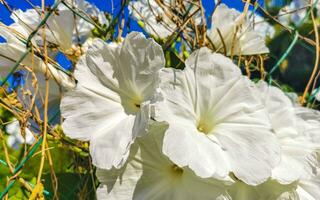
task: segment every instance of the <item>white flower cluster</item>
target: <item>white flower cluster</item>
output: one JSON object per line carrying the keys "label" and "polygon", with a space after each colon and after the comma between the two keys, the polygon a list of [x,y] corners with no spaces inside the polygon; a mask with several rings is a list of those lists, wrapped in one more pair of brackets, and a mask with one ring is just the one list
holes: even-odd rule
{"label": "white flower cluster", "polygon": [[97,175],[101,183],[97,193],[99,199],[140,199],[185,199],[304,199],[320,199],[319,175],[320,125],[320,112],[296,105],[279,89],[262,82],[255,84],[242,75],[238,67],[228,58],[221,54],[217,54],[206,48],[202,48],[192,53],[186,61],[184,70],[164,68],[164,57],[161,47],[151,39],[147,39],[140,33],[131,32],[121,44],[108,44],[98,39],[94,40],[87,52],[79,61],[75,73],[78,83],[75,89],[66,93],[62,99],[61,110],[64,118],[63,129],[68,136],[90,142],[90,152],[94,163],[98,168]]}
{"label": "white flower cluster", "polygon": [[[142,33],[130,32],[121,43],[109,43],[97,38],[81,43],[75,42],[75,34],[80,34],[87,39],[91,25],[79,25],[70,9],[61,4],[57,12],[48,18],[46,36],[49,42],[76,64],[74,75],[77,85],[71,78],[55,68],[52,63],[45,64],[37,55],[29,54],[20,64],[27,66],[34,66],[36,71],[45,72],[49,67],[52,76],[65,90],[60,105],[63,121],[62,126],[65,134],[72,138],[90,142],[90,154],[97,169],[96,175],[101,183],[97,191],[97,198],[103,200],[213,200],[320,200],[320,112],[303,107],[292,101],[281,90],[262,81],[255,83],[242,74],[232,60],[220,53],[224,52],[227,56],[234,55],[250,55],[268,53],[263,37],[258,34],[250,22],[242,19],[241,13],[222,4],[217,7],[212,19],[212,28],[206,33],[219,53],[215,53],[205,46],[195,51],[186,59],[184,69],[165,68],[165,59],[162,47],[151,38],[147,39]],[[24,42],[41,21],[36,9],[23,12],[17,11],[14,15],[15,23],[9,26],[1,25],[0,34],[6,38],[7,42],[0,46],[0,53],[6,56],[0,60],[2,69],[7,72],[26,49]],[[162,23],[147,30],[165,37],[177,28],[156,5],[169,3],[165,0],[142,0],[131,4],[133,15],[137,18],[142,17],[134,11],[152,7],[142,11],[147,17],[142,19],[151,24]],[[90,14],[91,6],[79,0],[75,5],[73,1],[67,2],[72,7],[77,7]],[[32,42],[35,51],[43,45],[40,34]],[[89,28],[82,31],[76,30],[77,25]],[[201,23],[195,14],[195,21]],[[97,18],[103,21],[103,15]]]}

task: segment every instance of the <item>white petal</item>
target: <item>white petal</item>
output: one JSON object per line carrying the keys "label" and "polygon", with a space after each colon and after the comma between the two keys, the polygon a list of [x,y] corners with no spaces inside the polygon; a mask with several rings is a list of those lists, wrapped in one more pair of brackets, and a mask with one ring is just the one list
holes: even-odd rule
{"label": "white petal", "polygon": [[[149,99],[154,94],[154,90],[160,82],[158,71],[163,68],[165,64],[165,60],[163,52],[161,46],[154,42],[153,39],[145,39],[142,33],[134,32],[129,34],[128,34],[121,48],[120,53],[121,57],[117,58],[119,61],[119,65],[127,67],[121,68],[121,71],[116,71],[114,76],[118,76],[119,86],[127,93],[131,92],[132,89],[137,90],[143,95],[145,99]],[[129,91],[126,88],[134,87]]]}
{"label": "white petal", "polygon": [[[189,67],[194,71],[195,71],[201,75],[205,75],[210,74],[212,75],[220,81],[223,81],[228,80],[232,78],[239,77],[241,74],[240,68],[235,65],[231,60],[221,54],[215,53],[213,53],[210,49],[206,48],[201,48],[190,55],[186,61],[186,65]],[[206,76],[204,76],[200,78],[204,78]]]}
{"label": "white petal", "polygon": [[20,125],[18,120],[16,119],[14,119],[13,122],[12,122],[7,125],[6,126],[6,132],[11,135],[15,135],[20,134]]}
{"label": "white petal", "polygon": [[241,200],[290,200],[298,200],[298,197],[295,191],[296,185],[296,184],[283,185],[273,180],[269,180],[257,186],[251,186],[239,181],[232,185],[228,188],[228,192],[232,198],[232,199]]}
{"label": "white petal", "polygon": [[99,200],[109,199],[112,200],[148,200],[152,199],[155,200],[172,199],[176,200],[195,199],[207,200],[216,199],[228,199],[225,190],[225,182],[221,182],[214,179],[202,179],[198,177],[186,168],[181,169],[178,173],[172,168],[175,164],[170,161],[161,153],[161,149],[164,131],[168,127],[162,124],[157,124],[152,127],[150,133],[143,137],[138,139],[139,149],[137,153],[135,148],[132,149],[130,157],[127,164],[120,170],[97,170],[97,176],[102,183],[97,195]]}
{"label": "white petal", "polygon": [[271,24],[266,21],[266,19],[258,14],[251,11],[249,11],[248,14],[250,16],[252,15],[251,19],[253,22],[254,29],[261,37],[266,38],[266,37],[273,38],[275,34],[275,29]]}
{"label": "white petal", "polygon": [[15,136],[11,135],[7,138],[7,145],[12,148],[17,149],[18,149],[20,144],[21,144],[16,138]]}
{"label": "white petal", "polygon": [[276,139],[272,134],[263,121],[263,112],[258,110],[253,113],[248,113],[245,115],[237,113],[233,113],[228,119],[218,124],[212,136],[216,136],[226,154],[227,154],[231,169],[235,176],[250,185],[257,185],[267,180],[271,175],[271,170],[278,164],[280,152],[279,145]]}
{"label": "white petal", "polygon": [[299,182],[299,186],[297,190],[298,193],[301,200],[316,200],[320,198],[320,174],[309,180],[302,180]]}
{"label": "white petal", "polygon": [[[18,34],[13,33],[13,31],[17,31],[19,34],[23,35],[21,27],[16,24],[12,24],[14,25],[6,26],[1,26],[0,32],[0,36],[4,37],[6,40],[6,42],[0,44],[0,55],[1,53],[0,60],[1,66],[0,71],[2,75],[7,75],[18,59],[21,58],[26,51],[27,50],[25,44],[24,44],[18,39],[20,38],[21,40],[21,35],[19,37]],[[31,53],[24,58],[21,63],[28,66],[32,66],[32,63],[34,63],[34,66],[41,64],[41,59],[37,58],[39,57],[34,56],[34,62],[32,62],[32,58]],[[19,30],[16,28],[19,27]]]}
{"label": "white petal", "polygon": [[84,88],[79,85],[75,90],[67,92],[62,99],[60,107],[61,108],[62,116],[66,119],[63,123],[63,129],[66,134],[70,137],[77,139],[86,140],[90,140],[91,136],[93,135],[103,127],[110,127],[112,124],[120,122],[122,118],[126,115],[120,103],[120,99],[114,92],[94,83],[95,82],[90,82],[90,88]]}
{"label": "white petal", "polygon": [[193,127],[189,125],[185,124],[180,124],[176,122],[176,124],[169,127],[164,138],[163,153],[168,156],[171,160],[179,166],[183,167],[187,166],[195,172],[199,177],[204,178],[212,177],[220,179],[227,179],[230,169],[230,167],[226,158],[226,154],[216,142],[209,139],[203,134],[199,132]]}
{"label": "white petal", "polygon": [[129,155],[130,146],[134,139],[132,132],[133,127],[134,129],[134,124],[135,116],[129,116],[127,117],[119,117],[119,121],[118,121],[113,124],[108,123],[103,125],[100,129],[96,130],[90,140],[90,153],[92,157],[93,163],[96,166],[103,169],[111,169],[113,165],[114,167],[119,168],[124,165],[126,160]]}
{"label": "white petal", "polygon": [[[3,56],[0,56],[0,65],[1,63],[0,74],[5,76],[9,73],[12,68],[16,63],[24,54],[27,51],[26,46],[21,40],[26,40],[28,36],[31,32],[29,32],[23,27],[17,23],[15,23],[7,27],[2,27],[0,30],[0,35],[6,38],[6,42],[0,44],[0,54]],[[28,54],[21,62],[22,65],[25,65],[39,72],[39,71],[44,73],[49,70],[51,78],[54,79],[64,87],[69,88],[73,88],[75,85],[74,81],[66,74],[62,71],[58,70],[50,64],[46,64],[37,56],[32,55],[30,51]]]}
{"label": "white petal", "polygon": [[6,128],[6,132],[10,135],[7,140],[8,146],[15,148],[19,148],[19,145],[24,144],[24,143],[31,144],[33,143],[35,139],[31,131],[27,128],[25,128],[25,136],[22,136],[21,131],[21,129],[19,121],[16,119],[14,119],[11,123],[7,124],[5,128]]}
{"label": "white petal", "polygon": [[258,90],[257,92],[260,92],[261,98],[265,105],[268,111],[271,122],[272,127],[276,134],[278,138],[287,137],[290,135],[297,135],[298,133],[296,128],[297,122],[293,105],[290,99],[279,89],[275,87],[268,86],[266,82],[260,81],[257,86]]}
{"label": "white petal", "polygon": [[25,130],[25,142],[30,145],[34,143],[33,142],[35,141],[35,139],[31,131],[27,128]]}

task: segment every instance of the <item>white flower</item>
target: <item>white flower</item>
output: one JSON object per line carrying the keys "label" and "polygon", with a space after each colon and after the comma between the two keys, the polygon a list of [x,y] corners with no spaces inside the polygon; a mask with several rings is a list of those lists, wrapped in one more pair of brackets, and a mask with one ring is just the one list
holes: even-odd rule
{"label": "white flower", "polygon": [[[311,5],[309,0],[293,0],[289,5],[284,7],[280,12],[279,15],[280,15],[279,20],[283,20],[284,24],[289,24],[287,23],[291,20],[295,25],[299,25],[304,18],[306,17],[307,11],[307,10]],[[320,15],[320,2],[315,0],[311,2],[314,4],[317,11],[317,17],[319,17]],[[281,13],[282,14],[284,15],[281,16]]]}
{"label": "white flower", "polygon": [[164,69],[161,75],[162,81],[161,86],[165,100],[155,105],[155,120],[160,121],[166,121],[170,124],[164,138],[163,153],[180,167],[188,166],[199,176],[203,178],[212,177],[223,179],[227,177],[230,172],[234,173],[237,178],[249,184],[255,185],[261,183],[270,177],[272,168],[276,165],[279,159],[279,147],[272,133],[264,106],[254,94],[249,80],[241,74],[239,68],[233,64],[231,60],[220,54],[212,54],[208,48],[203,48],[190,55],[186,62],[185,70]]}
{"label": "white flower", "polygon": [[[306,17],[307,11],[309,4],[309,0],[293,0],[290,4],[282,8],[279,13],[278,16],[279,19],[282,24],[287,25],[291,22],[292,22],[297,26],[301,25],[302,20]],[[317,8],[318,14],[317,14],[319,17],[319,11],[320,3],[318,0],[318,3],[314,6]],[[304,22],[305,22],[309,19],[306,18]],[[315,1],[312,2],[315,3]]]}
{"label": "white flower", "polygon": [[272,178],[285,185],[292,184],[296,185],[295,188],[296,199],[307,200],[313,200],[320,199],[320,155],[319,151],[320,147],[320,137],[319,133],[320,127],[320,112],[312,109],[302,107],[294,101],[293,102],[279,89],[268,85],[261,81],[258,85],[263,99],[267,107],[274,131],[280,142],[282,150],[281,162],[273,171]]}
{"label": "white flower", "polygon": [[177,200],[199,199],[200,200],[229,199],[226,190],[226,185],[231,183],[221,181],[211,178],[204,179],[197,176],[191,170],[186,167],[182,168],[179,167],[169,160],[166,156],[162,154],[161,150],[164,132],[167,127],[162,124],[152,126],[149,133],[142,138],[138,138],[133,146],[130,156],[126,165],[120,169],[105,170],[97,169],[96,174],[101,184],[97,190],[97,196],[98,200]]}
{"label": "white flower", "polygon": [[[95,21],[93,22],[97,22],[101,25],[109,25],[109,21],[106,18],[105,14],[101,11],[94,5],[84,0],[69,0],[65,1],[70,7],[74,7],[76,11],[78,11],[80,14],[88,19],[91,19]],[[90,36],[91,32],[94,28],[94,25],[88,22],[82,18],[78,16],[76,16],[75,20],[76,26],[73,31],[73,40],[77,42],[78,36],[80,40],[84,41]],[[62,5],[57,8],[64,10],[68,10],[68,8]]]}
{"label": "white flower", "polygon": [[20,124],[18,120],[16,119],[14,119],[10,124],[6,125],[6,131],[9,135],[7,142],[8,146],[9,146],[16,149],[19,148],[20,145],[25,143],[31,145],[35,140],[34,136],[33,135],[29,129],[27,128],[24,129],[24,136],[22,136],[21,131]]}
{"label": "white flower", "polygon": [[176,26],[168,17],[163,11],[161,7],[157,4],[155,0],[143,0],[141,1],[131,1],[129,6],[130,10],[133,16],[136,20],[140,20],[144,22],[146,31],[154,35],[164,38],[172,34],[175,30]]}
{"label": "white flower", "polygon": [[[254,13],[250,19],[252,22],[253,30],[257,32],[262,38],[267,38],[265,37],[273,38],[275,34],[275,30],[273,26],[266,21],[266,19],[255,13]],[[253,12],[248,12],[249,17],[252,13]]]}
{"label": "white flower", "polygon": [[[59,49],[60,51],[64,52],[72,48],[73,40],[72,41],[74,28],[75,25],[72,11],[66,9],[62,9],[56,12],[58,13],[53,12],[47,20],[46,22],[47,26],[46,35],[46,40],[51,43],[55,44]],[[13,20],[29,31],[30,33],[34,31],[38,26],[41,22],[40,11],[35,9],[29,9],[25,11],[20,10],[16,10],[12,15]],[[37,33],[41,35],[41,30]],[[42,43],[42,40],[37,43]]]}
{"label": "white flower", "polygon": [[93,159],[93,163],[100,168],[109,169],[113,166],[119,168],[124,164],[129,154],[129,149],[131,144],[137,136],[142,135],[145,131],[149,115],[149,102],[153,100],[156,91],[160,81],[159,74],[159,70],[164,67],[164,55],[161,47],[151,39],[147,39],[140,33],[134,32],[127,35],[123,43],[118,45],[112,44],[108,44],[99,39],[94,40],[92,46],[90,46],[86,55],[84,55],[77,65],[75,72],[75,77],[78,81],[77,87],[72,91],[66,93],[62,100],[61,107],[62,115],[65,119],[63,126],[65,133],[70,137],[83,140],[90,140],[90,151]]}
{"label": "white flower", "polygon": [[219,52],[226,52],[227,55],[250,55],[270,53],[265,44],[264,38],[261,37],[257,32],[253,30],[252,26],[247,20],[239,27],[241,13],[234,9],[230,9],[224,4],[219,4],[213,14],[212,19],[212,26],[210,30],[208,30],[208,36],[211,41],[215,47]]}
{"label": "white flower", "polygon": [[[177,27],[175,23],[168,17],[166,13],[160,5],[154,0],[141,0],[137,1],[130,1],[129,6],[130,12],[133,17],[138,21],[144,22],[144,27],[148,33],[163,38],[167,37],[173,34]],[[194,12],[198,12],[194,16],[193,18],[196,24],[201,24],[201,15],[200,11],[196,11],[197,7],[193,5],[193,6],[189,12],[189,15],[193,14]],[[165,0],[161,2],[166,6],[171,7],[177,6],[177,0]],[[184,1],[184,6],[189,9],[190,3]]]}
{"label": "white flower", "polygon": [[309,1],[307,0],[294,0],[290,3],[289,7],[289,11],[291,10],[296,11],[291,14],[291,19],[295,24],[299,24],[300,22],[305,16],[307,12],[306,8],[302,9],[300,9],[307,6]]}
{"label": "white flower", "polygon": [[[46,22],[46,40],[52,44],[67,56],[70,60],[75,61],[85,52],[85,48],[81,46],[86,40],[90,36],[91,32],[94,27],[91,23],[88,22],[76,15],[67,7],[61,3],[58,7],[56,11],[53,11],[49,17]],[[33,9],[29,9],[24,12],[20,10],[13,11],[12,17],[14,21],[24,27],[30,32],[34,31],[41,22],[40,10]],[[81,13],[81,15],[89,19],[94,18],[98,19],[100,23],[107,23],[107,19],[105,18],[104,14],[99,11],[96,7],[83,0],[70,0],[66,2],[70,7],[74,7],[74,9]],[[41,44],[43,42],[39,41],[37,42]],[[40,29],[38,33],[42,33]]]}
{"label": "white flower", "polygon": [[[6,42],[0,44],[0,73],[2,77],[5,77],[16,63],[23,55],[27,51],[26,44],[22,41],[26,41],[30,32],[23,27],[16,23],[8,26],[0,23],[0,35],[6,39]],[[39,71],[44,73],[48,70],[50,72],[49,76],[55,80],[63,86],[67,88],[72,88],[75,84],[73,80],[66,74],[62,71],[57,69],[51,64],[49,63],[46,65],[41,58],[29,52],[25,58],[20,62],[20,65],[24,65],[39,72]]]}
{"label": "white flower", "polygon": [[[0,71],[2,76],[5,76],[10,70],[14,65],[17,60],[21,57],[26,50],[26,44],[24,44],[21,40],[26,38],[28,36],[29,32],[27,31],[22,27],[15,23],[9,26],[3,25],[5,24],[0,23],[0,36],[4,38],[6,42],[0,43]],[[24,65],[32,66],[32,56],[29,54],[21,63]],[[35,56],[33,61],[35,66],[41,66],[43,63],[41,59]]]}
{"label": "white flower", "polygon": [[283,184],[288,184],[301,179],[307,179],[313,175],[315,167],[310,161],[310,157],[315,150],[320,149],[320,137],[316,133],[320,128],[320,114],[318,114],[318,119],[314,119],[318,129],[310,128],[310,122],[308,122],[300,116],[297,112],[301,112],[302,107],[295,107],[287,96],[279,89],[275,87],[269,86],[264,82],[260,82],[258,85],[260,91],[260,95],[267,107],[273,130],[279,141],[282,149],[281,161],[278,166],[275,167],[272,172],[272,178]]}

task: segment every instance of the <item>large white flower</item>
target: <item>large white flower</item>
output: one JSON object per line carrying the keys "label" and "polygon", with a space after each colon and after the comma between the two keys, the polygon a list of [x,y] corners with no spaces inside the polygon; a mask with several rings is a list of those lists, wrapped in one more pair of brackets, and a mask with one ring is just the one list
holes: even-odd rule
{"label": "large white flower", "polygon": [[[272,177],[283,184],[288,184],[303,178],[306,179],[312,176],[314,169],[314,165],[310,161],[310,157],[314,151],[320,148],[320,137],[315,134],[315,129],[309,127],[311,122],[307,122],[295,113],[304,108],[300,107],[295,107],[289,98],[279,89],[275,87],[269,86],[264,82],[259,82],[258,87],[259,88],[261,97],[267,107],[272,127],[280,143],[282,151],[281,156],[281,162],[273,170]],[[317,127],[319,131],[320,128],[320,121],[318,118]]]}
{"label": "large white flower", "polygon": [[261,37],[253,28],[249,21],[245,20],[242,25],[239,24],[241,20],[241,13],[234,9],[230,9],[224,4],[219,4],[213,14],[212,19],[212,26],[210,30],[208,30],[208,36],[217,50],[220,52],[224,52],[228,55],[250,55],[270,53],[265,44],[264,38]]}
{"label": "large white flower", "polygon": [[32,145],[35,140],[35,139],[31,131],[27,128],[24,129],[24,137],[21,133],[21,130],[19,121],[16,119],[15,118],[12,122],[7,125],[6,126],[6,131],[9,135],[8,139],[7,140],[8,146],[9,146],[16,149],[19,148],[20,145],[26,143]]}
{"label": "large white flower", "polygon": [[94,40],[92,46],[90,46],[86,55],[84,55],[77,65],[75,72],[75,76],[78,81],[77,87],[72,91],[66,93],[62,100],[61,108],[62,114],[65,119],[63,126],[65,133],[70,137],[83,140],[90,140],[90,151],[95,165],[101,168],[109,169],[113,166],[118,168],[122,166],[129,154],[129,149],[131,144],[137,136],[142,135],[145,130],[149,116],[149,102],[153,100],[160,81],[159,74],[159,70],[164,67],[164,56],[161,46],[156,43],[151,39],[146,39],[141,33],[133,32],[128,35],[122,44],[108,44],[99,39]]}
{"label": "large white flower", "polygon": [[211,178],[204,179],[197,176],[187,167],[181,168],[176,165],[165,156],[161,151],[165,129],[168,127],[163,124],[153,124],[148,134],[143,137],[137,139],[132,149],[130,156],[126,165],[120,169],[104,170],[98,169],[96,174],[101,183],[97,191],[97,196],[99,200],[185,200],[192,200],[196,199],[207,200],[212,200],[217,199],[221,200],[229,198],[226,192],[226,185],[231,183],[221,181]]}
{"label": "large white flower", "polygon": [[199,176],[204,178],[211,177],[223,179],[232,171],[236,177],[249,184],[255,185],[261,183],[271,176],[271,170],[277,163],[279,159],[279,147],[272,133],[264,107],[252,89],[252,85],[248,79],[241,75],[239,68],[229,59],[220,54],[213,54],[208,48],[202,48],[191,55],[186,61],[186,66],[184,70],[164,69],[161,74],[162,81],[161,86],[165,100],[155,105],[155,120],[160,121],[166,121],[170,124],[164,138],[163,153],[180,167],[188,166]]}

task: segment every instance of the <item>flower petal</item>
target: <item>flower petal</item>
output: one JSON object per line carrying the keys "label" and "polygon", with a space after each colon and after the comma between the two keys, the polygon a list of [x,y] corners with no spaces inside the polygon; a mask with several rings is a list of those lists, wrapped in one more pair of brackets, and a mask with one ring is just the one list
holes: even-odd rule
{"label": "flower petal", "polygon": [[90,153],[92,157],[92,161],[94,165],[100,168],[105,169],[111,169],[113,165],[115,168],[119,168],[124,165],[125,162],[129,155],[130,145],[134,142],[134,137],[132,133],[132,130],[135,125],[134,123],[135,117],[133,116],[128,116],[126,117],[119,117],[117,122],[113,123],[115,124],[106,123],[101,127],[95,133],[90,140]]}
{"label": "flower petal", "polygon": [[200,178],[187,168],[175,168],[175,165],[165,156],[161,152],[162,143],[165,129],[168,127],[165,123],[152,123],[149,134],[137,140],[137,143],[132,146],[130,157],[126,165],[122,168],[118,170],[113,169],[111,170],[97,170],[97,176],[102,183],[102,185],[98,191],[98,199],[101,200],[107,199],[114,200],[118,199],[125,200],[147,200],[152,199],[156,200],[171,199],[177,200],[194,199],[208,200],[215,199],[228,199],[225,190],[226,184],[231,184],[228,182],[224,182],[213,179],[204,179]]}
{"label": "flower petal", "polygon": [[204,178],[212,177],[217,178],[222,180],[227,179],[230,169],[225,153],[221,148],[219,144],[209,139],[203,134],[199,132],[193,127],[189,125],[183,124],[179,124],[178,119],[176,119],[176,126],[170,126],[165,135],[163,145],[163,153],[168,156],[171,160],[179,166],[183,167],[187,166],[195,172],[199,177]]}
{"label": "flower petal", "polygon": [[112,91],[102,87],[98,85],[93,82],[87,87],[89,88],[85,88],[79,85],[75,90],[67,92],[62,99],[60,107],[61,109],[62,115],[65,119],[62,125],[64,131],[68,136],[76,139],[85,140],[90,140],[91,136],[93,135],[103,127],[107,127],[111,125],[120,121],[125,115],[120,103],[120,98]]}

